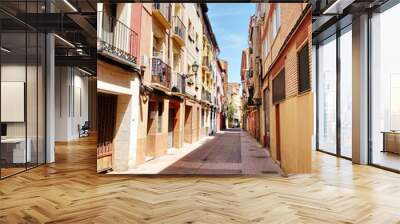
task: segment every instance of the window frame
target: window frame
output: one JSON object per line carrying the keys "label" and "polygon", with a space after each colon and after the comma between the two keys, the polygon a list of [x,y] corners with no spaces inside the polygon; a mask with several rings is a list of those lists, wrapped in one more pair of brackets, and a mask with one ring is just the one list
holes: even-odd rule
{"label": "window frame", "polygon": [[[280,103],[286,100],[286,74],[285,67],[282,67],[280,71],[275,76],[272,80],[272,104],[275,105]],[[283,97],[278,99],[276,96],[277,96],[276,91],[276,82],[278,82],[278,78],[284,79],[283,80],[283,86],[279,86],[279,87],[283,87]],[[282,76],[283,76],[283,78],[279,77]]]}
{"label": "window frame", "polygon": [[[297,54],[297,69],[298,87],[298,94],[302,94],[311,91],[311,79],[310,60],[310,56],[309,43],[307,42],[300,47],[296,54]],[[304,89],[301,89],[301,83],[302,85],[301,79],[302,81],[301,72],[301,67],[303,63],[300,61],[301,54],[303,50],[306,50],[307,52],[307,58],[306,56],[307,62],[308,67],[307,65],[308,76],[307,74],[308,80],[308,87]]]}

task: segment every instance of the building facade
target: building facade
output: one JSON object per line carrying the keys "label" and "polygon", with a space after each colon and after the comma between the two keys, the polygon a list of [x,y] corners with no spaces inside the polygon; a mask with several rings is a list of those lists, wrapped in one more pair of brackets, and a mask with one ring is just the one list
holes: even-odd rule
{"label": "building facade", "polygon": [[222,97],[222,102],[221,109],[222,107],[221,118],[221,130],[225,130],[227,127],[227,114],[228,98],[227,94],[228,88],[228,62],[225,60],[220,59],[218,60],[221,67],[221,75],[222,89],[224,94]]}
{"label": "building facade", "polygon": [[219,58],[216,62],[216,89],[215,93],[216,103],[216,132],[220,131],[222,130],[223,112],[224,112],[223,107],[224,90],[223,87],[223,77],[225,74],[224,70],[223,72],[222,62]]}
{"label": "building facade", "polygon": [[242,80],[246,80],[246,86],[244,91],[247,99],[243,100],[249,132],[264,145],[268,148],[273,158],[280,163],[281,167],[287,172],[311,172],[311,152],[314,126],[313,121],[313,98],[311,71],[311,4],[299,3],[294,4],[278,3],[269,4],[263,3],[257,3],[255,15],[250,18],[249,33],[249,47],[242,59],[246,61],[242,66]]}
{"label": "building facade", "polygon": [[[105,152],[103,158],[108,158],[103,169],[98,166],[98,172],[107,170],[122,171],[127,170],[155,158],[178,151],[186,144],[192,144],[204,137],[213,134],[217,131],[217,119],[216,86],[218,74],[217,67],[218,46],[207,15],[207,4],[181,3],[135,3],[107,4],[99,4],[99,11],[112,12],[118,24],[122,24],[120,28],[111,25],[111,31],[115,33],[112,45],[119,53],[117,57],[99,51],[100,59],[98,66],[98,86],[99,96],[109,97],[114,95],[113,110],[103,115],[111,119],[111,125],[107,124],[108,136],[104,136],[103,145],[98,147],[98,151]],[[106,22],[98,21],[103,26],[107,26]],[[121,28],[123,35],[118,38]],[[105,104],[113,100],[106,99]],[[110,114],[115,114],[113,119]]]}
{"label": "building facade", "polygon": [[242,125],[242,121],[241,123],[242,118],[241,113],[242,115],[242,109],[240,89],[240,83],[228,83],[227,88],[227,111],[226,109],[227,117],[227,127],[232,128],[237,127],[241,127]]}

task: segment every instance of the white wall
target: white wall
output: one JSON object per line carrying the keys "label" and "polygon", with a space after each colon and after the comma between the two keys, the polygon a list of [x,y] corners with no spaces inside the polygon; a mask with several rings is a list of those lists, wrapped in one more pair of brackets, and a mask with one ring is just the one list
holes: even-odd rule
{"label": "white wall", "polygon": [[[15,64],[1,65],[1,81],[4,82],[22,82],[26,83],[25,77],[26,73],[26,68],[29,74],[36,68],[35,68],[31,66],[26,67],[24,63],[24,65]],[[7,136],[10,137],[25,137],[25,130],[26,122],[7,122]],[[35,96],[36,98],[36,91],[35,89],[35,93],[27,93],[27,96]],[[6,110],[9,108],[1,108],[1,110]],[[31,120],[28,114],[28,121],[30,121]],[[31,100],[26,99],[30,102]],[[32,125],[28,125],[29,127]]]}
{"label": "white wall", "polygon": [[55,98],[55,141],[70,141],[79,138],[78,125],[83,125],[85,121],[88,121],[88,78],[81,72],[75,68],[67,67],[56,67]]}

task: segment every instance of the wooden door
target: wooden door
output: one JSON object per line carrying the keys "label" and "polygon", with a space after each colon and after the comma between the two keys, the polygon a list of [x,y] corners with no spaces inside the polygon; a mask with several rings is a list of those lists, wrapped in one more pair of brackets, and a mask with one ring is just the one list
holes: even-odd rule
{"label": "wooden door", "polygon": [[275,109],[276,115],[276,147],[276,157],[279,162],[281,161],[281,146],[280,129],[280,113],[279,104],[276,104],[276,111]]}
{"label": "wooden door", "polygon": [[97,116],[98,120],[97,149],[97,171],[100,172],[108,170],[112,168],[112,163],[113,141],[115,133],[116,112],[117,100],[117,96],[110,94],[98,93],[97,99],[98,105],[98,112]]}
{"label": "wooden door", "polygon": [[173,147],[174,135],[174,131],[175,115],[175,111],[172,107],[170,110],[169,108],[169,112],[168,117],[169,115],[168,124],[168,144],[167,148],[171,148]]}

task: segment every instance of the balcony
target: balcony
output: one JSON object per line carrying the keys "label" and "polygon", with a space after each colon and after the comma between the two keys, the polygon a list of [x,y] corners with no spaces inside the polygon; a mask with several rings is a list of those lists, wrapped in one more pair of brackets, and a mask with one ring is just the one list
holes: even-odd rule
{"label": "balcony", "polygon": [[172,90],[173,92],[184,93],[187,91],[185,89],[186,85],[186,78],[181,74],[176,72],[175,71],[173,75],[172,86]]}
{"label": "balcony", "polygon": [[153,51],[153,55],[152,53],[153,57],[153,58],[157,58],[162,60],[163,58],[163,52],[161,51]]}
{"label": "balcony", "polygon": [[211,94],[207,89],[206,91],[203,87],[202,92],[201,99],[205,101],[207,101],[211,103]]}
{"label": "balcony", "polygon": [[114,17],[110,16],[103,12],[99,11],[98,14],[98,24],[101,24],[100,29],[98,29],[98,33],[97,50],[99,54],[103,55],[119,62],[133,66],[137,66],[137,62],[139,54],[139,45],[138,43],[139,39],[138,34]]}
{"label": "balcony", "polygon": [[214,95],[214,97],[212,97],[212,99],[211,103],[215,105],[217,104],[217,99]]}
{"label": "balcony", "polygon": [[247,105],[250,106],[255,106],[255,104],[252,97],[248,97],[247,100]]}
{"label": "balcony", "polygon": [[185,41],[186,29],[182,21],[178,16],[174,16],[173,19],[173,33],[172,37],[176,42],[177,43],[182,47],[185,45]]}
{"label": "balcony", "polygon": [[170,67],[159,58],[157,57],[153,57],[152,60],[152,82],[155,83],[159,84],[169,89],[171,88],[171,71]]}
{"label": "balcony", "polygon": [[202,65],[203,69],[206,70],[211,71],[211,64],[210,57],[208,56],[203,56]]}
{"label": "balcony", "polygon": [[253,77],[253,69],[248,69],[246,72],[246,78],[248,79],[252,77]]}
{"label": "balcony", "polygon": [[171,21],[171,4],[169,3],[153,3],[153,16],[167,29],[171,28],[170,19]]}
{"label": "balcony", "polygon": [[254,82],[253,77],[248,77],[246,81],[246,86],[249,88],[254,88]]}

